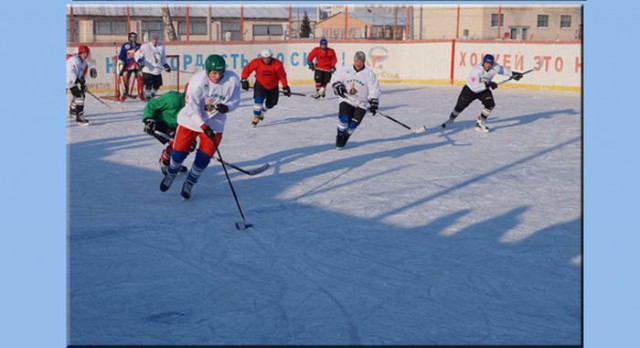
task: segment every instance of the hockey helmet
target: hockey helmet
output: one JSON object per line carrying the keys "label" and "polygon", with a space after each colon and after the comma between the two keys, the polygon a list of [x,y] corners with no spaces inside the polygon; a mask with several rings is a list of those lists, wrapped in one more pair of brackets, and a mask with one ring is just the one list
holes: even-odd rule
{"label": "hockey helmet", "polygon": [[319,44],[320,45],[328,45],[328,41],[327,39],[323,37],[323,38],[320,39]]}
{"label": "hockey helmet", "polygon": [[273,54],[272,52],[268,47],[260,52],[259,56],[263,58],[269,58],[273,56]]}
{"label": "hockey helmet", "polygon": [[207,74],[212,71],[215,71],[220,73],[224,73],[226,69],[226,63],[223,57],[217,54],[213,54],[208,56],[205,62],[205,66],[206,68]]}
{"label": "hockey helmet", "polygon": [[493,66],[495,61],[495,60],[494,56],[490,54],[486,54],[483,58],[483,64],[488,63],[492,64],[490,65]]}
{"label": "hockey helmet", "polygon": [[88,46],[84,45],[80,45],[78,48],[78,54],[86,53],[87,55],[90,54],[90,50]]}

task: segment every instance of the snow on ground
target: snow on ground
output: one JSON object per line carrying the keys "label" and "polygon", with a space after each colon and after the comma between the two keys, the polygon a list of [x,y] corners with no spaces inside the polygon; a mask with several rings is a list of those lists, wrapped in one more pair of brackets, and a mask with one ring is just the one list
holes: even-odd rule
{"label": "snow on ground", "polygon": [[[368,115],[343,151],[336,151],[337,98],[317,101],[307,97],[284,97],[256,129],[251,128],[251,93],[243,93],[242,106],[229,116],[221,148],[223,159],[249,169],[270,162],[270,170],[253,177],[228,169],[252,230],[238,231],[233,224],[241,219],[220,164],[213,161],[186,202],[178,195],[184,177],[179,177],[166,194],[157,189],[162,178],[157,162],[163,145],[142,132],[141,102],[113,103],[110,110],[89,97],[85,115],[93,123],[86,128],[69,121],[69,274],[70,344],[577,344],[581,335],[581,118],[580,94],[497,89],[494,93],[497,105],[488,123],[493,131],[484,135],[472,129],[482,105],[477,101],[461,114],[452,128],[442,132],[438,125],[447,119],[461,88],[455,86],[384,85],[380,110],[416,128],[426,123],[427,134],[414,134],[383,117]],[[312,86],[294,86],[293,91],[311,94]]]}

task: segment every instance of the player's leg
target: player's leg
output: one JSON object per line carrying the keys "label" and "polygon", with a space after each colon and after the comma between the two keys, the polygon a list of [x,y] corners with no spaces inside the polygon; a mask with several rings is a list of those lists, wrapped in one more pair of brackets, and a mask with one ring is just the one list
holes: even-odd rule
{"label": "player's leg", "polygon": [[454,108],[450,114],[448,120],[442,124],[442,128],[445,128],[449,126],[454,122],[457,117],[471,102],[477,98],[477,96],[466,84],[461,91],[456,104]]}
{"label": "player's leg", "polygon": [[495,106],[495,102],[491,91],[492,90],[488,89],[483,92],[479,94],[479,98],[482,103],[484,107],[477,119],[477,123],[476,125],[477,129],[484,132],[488,132],[489,128],[485,122],[491,113]]}
{"label": "player's leg", "polygon": [[199,147],[196,151],[195,159],[182,188],[181,194],[184,199],[190,199],[192,187],[197,183],[199,178],[207,167],[216,150],[216,147],[219,146],[222,140],[222,133],[215,133],[215,142],[204,133],[199,133]]}
{"label": "player's leg", "polygon": [[336,149],[342,149],[345,145],[350,135],[349,131],[348,131],[351,120],[354,114],[356,108],[346,102],[342,102],[339,106],[339,111],[336,140]]}
{"label": "player's leg", "polygon": [[198,135],[199,133],[179,125],[176,131],[172,147],[170,163],[167,169],[167,173],[160,185],[160,190],[164,192],[168,190],[176,176],[182,166],[182,162],[185,160],[189,153],[190,146]]}

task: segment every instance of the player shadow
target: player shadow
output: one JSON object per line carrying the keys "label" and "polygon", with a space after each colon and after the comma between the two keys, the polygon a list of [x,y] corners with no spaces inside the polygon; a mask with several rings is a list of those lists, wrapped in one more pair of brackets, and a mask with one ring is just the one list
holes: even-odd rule
{"label": "player shadow", "polygon": [[[573,116],[581,113],[573,109],[562,109],[543,112],[539,112],[528,114],[503,118],[499,117],[490,117],[487,122],[487,126],[490,128],[491,132],[501,129],[512,127],[516,127],[532,123],[539,120],[554,118],[560,116]],[[460,120],[460,115],[457,120],[451,125],[444,130],[439,123],[433,127],[439,132],[447,136],[453,135],[466,129],[475,128],[476,123],[476,119],[466,119]],[[501,125],[501,124],[508,123],[510,124]]]}
{"label": "player shadow", "polygon": [[[233,171],[231,178],[248,219],[256,227],[237,232],[232,224],[240,218],[221,166],[212,162],[195,187],[191,201],[182,202],[178,193],[184,177],[178,177],[170,191],[163,193],[157,188],[162,177],[155,164],[162,147],[145,133],[77,142],[69,144],[69,344],[200,344],[293,345],[316,344],[334,345],[433,344],[578,344],[580,337],[580,270],[568,261],[580,251],[580,218],[548,226],[522,227],[532,207],[521,202],[489,216],[478,205],[430,212],[412,228],[390,220],[401,218],[406,210],[436,203],[438,199],[579,140],[572,139],[414,200],[390,194],[388,210],[376,215],[367,212],[366,204],[349,204],[350,194],[336,195],[322,204],[310,202],[309,197],[349,187],[355,195],[370,185],[385,185],[385,176],[421,163],[401,163],[379,172],[361,176],[357,169],[374,159],[395,158],[445,145],[450,142],[419,143],[364,153],[348,152],[351,141],[332,161],[305,167],[306,157],[335,149],[332,144],[320,144],[285,150],[237,164],[248,165],[272,162],[274,170],[252,177]],[[358,146],[407,141],[417,135],[405,134],[396,137],[362,140]],[[316,176],[326,176],[313,186],[302,182]]]}

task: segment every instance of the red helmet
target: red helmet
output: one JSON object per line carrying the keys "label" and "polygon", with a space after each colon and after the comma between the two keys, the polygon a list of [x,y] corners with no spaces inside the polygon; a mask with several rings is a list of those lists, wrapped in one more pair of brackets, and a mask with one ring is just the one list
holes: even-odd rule
{"label": "red helmet", "polygon": [[88,46],[84,45],[80,45],[78,48],[78,54],[86,53],[89,54],[90,52],[90,50]]}

